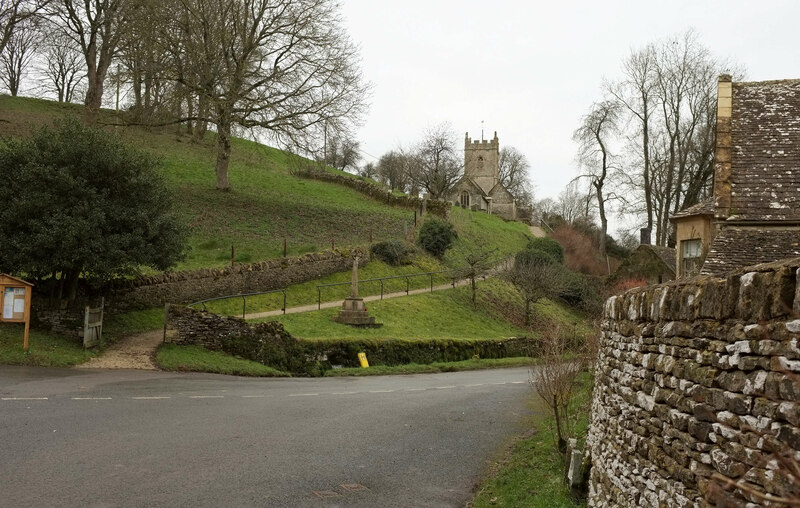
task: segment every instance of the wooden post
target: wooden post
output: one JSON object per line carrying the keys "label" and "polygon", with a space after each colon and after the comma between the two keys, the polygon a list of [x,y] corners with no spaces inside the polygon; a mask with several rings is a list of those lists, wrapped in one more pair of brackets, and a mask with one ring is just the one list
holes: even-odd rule
{"label": "wooden post", "polygon": [[232,243],[231,248],[231,266],[234,266],[234,259],[235,253],[234,246]]}
{"label": "wooden post", "polygon": [[331,235],[331,247],[332,251],[335,250],[335,244],[334,237],[335,236]]}
{"label": "wooden post", "polygon": [[287,257],[287,241],[286,237],[284,237],[283,242],[283,256],[284,258]]}
{"label": "wooden post", "polygon": [[417,212],[415,209],[414,214],[414,225],[416,228],[417,224]]}
{"label": "wooden post", "polygon": [[369,238],[370,244],[373,243],[373,232],[372,227],[369,232]]}

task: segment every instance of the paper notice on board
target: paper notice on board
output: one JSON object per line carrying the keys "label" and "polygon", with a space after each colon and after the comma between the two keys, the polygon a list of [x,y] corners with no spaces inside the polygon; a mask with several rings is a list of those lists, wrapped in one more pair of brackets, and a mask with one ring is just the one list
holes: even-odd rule
{"label": "paper notice on board", "polygon": [[15,313],[24,313],[25,305],[25,300],[23,299],[18,298],[14,300],[13,311]]}
{"label": "paper notice on board", "polygon": [[13,288],[6,288],[4,293],[3,304],[3,319],[13,319],[14,311],[14,293]]}

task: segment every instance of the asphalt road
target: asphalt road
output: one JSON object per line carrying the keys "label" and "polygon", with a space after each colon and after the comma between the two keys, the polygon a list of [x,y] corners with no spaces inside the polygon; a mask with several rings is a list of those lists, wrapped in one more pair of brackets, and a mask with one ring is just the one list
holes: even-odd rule
{"label": "asphalt road", "polygon": [[531,390],[527,383],[527,369],[507,369],[429,375],[315,379],[256,379],[209,375],[154,372],[0,367],[0,506],[60,506],[103,507],[119,506],[398,507],[442,507],[463,506],[490,459],[495,457],[510,436],[523,430],[530,410]]}

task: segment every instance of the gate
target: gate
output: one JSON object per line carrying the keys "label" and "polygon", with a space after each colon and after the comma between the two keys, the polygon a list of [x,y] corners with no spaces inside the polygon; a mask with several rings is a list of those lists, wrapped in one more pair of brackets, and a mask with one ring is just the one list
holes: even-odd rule
{"label": "gate", "polygon": [[99,307],[92,308],[86,305],[83,334],[83,344],[84,348],[92,347],[100,344],[102,333],[104,302],[104,298],[101,298]]}

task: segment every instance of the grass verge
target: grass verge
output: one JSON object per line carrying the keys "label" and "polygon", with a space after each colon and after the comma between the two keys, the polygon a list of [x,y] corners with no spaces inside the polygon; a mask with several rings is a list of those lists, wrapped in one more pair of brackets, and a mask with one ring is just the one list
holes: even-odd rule
{"label": "grass verge", "polygon": [[526,336],[525,331],[510,324],[506,321],[465,303],[462,295],[467,289],[462,287],[432,293],[415,295],[389,300],[368,302],[367,307],[378,323],[384,324],[379,328],[357,328],[336,323],[332,319],[339,309],[325,309],[318,311],[279,316],[277,320],[283,323],[287,331],[297,338],[313,340],[370,339],[398,339],[419,340],[440,338],[451,339],[487,339]]}
{"label": "grass verge", "polygon": [[23,348],[24,325],[13,323],[5,323],[0,326],[0,364],[7,365],[21,365],[47,367],[66,367],[84,363],[97,354],[90,350],[84,350],[79,340],[49,332],[31,330],[29,338],[29,349],[26,353]]}
{"label": "grass verge", "polygon": [[181,346],[167,343],[162,345],[157,351],[156,360],[160,368],[171,371],[205,372],[232,375],[260,377],[288,377],[290,374],[256,362],[232,356],[226,353],[213,351],[199,346]]}
{"label": "grass verge", "polygon": [[[475,508],[506,507],[519,507],[544,508],[561,507],[568,508],[585,506],[585,501],[573,499],[564,480],[565,458],[555,448],[552,416],[547,416],[536,422],[534,431],[530,432],[514,443],[506,457],[493,467],[479,489],[471,505]],[[579,438],[579,447],[583,445],[588,426],[592,381],[588,372],[579,377],[580,384],[572,403],[576,434]]]}
{"label": "grass verge", "polygon": [[412,364],[396,366],[372,366],[368,368],[345,368],[326,371],[325,377],[355,376],[396,375],[453,372],[469,370],[478,370],[496,368],[506,368],[528,366],[535,363],[535,359],[528,357],[519,357],[515,358],[489,359],[470,360],[455,362],[437,362],[429,364]]}

